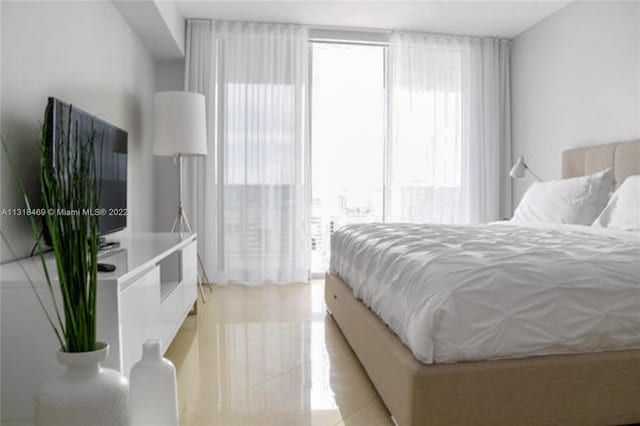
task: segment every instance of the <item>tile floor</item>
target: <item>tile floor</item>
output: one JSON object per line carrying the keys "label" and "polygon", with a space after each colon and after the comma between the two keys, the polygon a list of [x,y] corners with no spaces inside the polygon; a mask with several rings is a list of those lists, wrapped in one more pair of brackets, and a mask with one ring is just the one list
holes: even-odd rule
{"label": "tile floor", "polygon": [[325,313],[323,281],[315,281],[309,285],[268,286],[256,288],[241,286],[214,287],[208,303],[200,306],[198,315],[189,315],[167,353],[177,369],[181,426],[223,425],[228,426],[331,425],[372,426],[393,425],[387,411],[334,321]]}

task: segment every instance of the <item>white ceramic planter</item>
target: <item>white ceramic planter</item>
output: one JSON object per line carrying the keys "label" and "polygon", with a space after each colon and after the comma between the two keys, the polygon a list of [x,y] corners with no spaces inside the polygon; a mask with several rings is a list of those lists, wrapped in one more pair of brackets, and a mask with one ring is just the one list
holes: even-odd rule
{"label": "white ceramic planter", "polygon": [[148,340],[143,345],[143,355],[141,360],[132,367],[130,375],[131,385],[131,426],[178,426],[178,409],[176,375],[175,367],[171,362],[162,356],[161,343],[157,340]]}
{"label": "white ceramic planter", "polygon": [[107,357],[109,349],[108,344],[100,343],[101,349],[90,352],[77,353],[57,352],[57,358],[60,363],[66,366],[66,370],[60,375],[47,381],[41,388],[36,400],[36,426],[129,426],[129,387],[127,379],[115,370],[101,367],[100,363]]}

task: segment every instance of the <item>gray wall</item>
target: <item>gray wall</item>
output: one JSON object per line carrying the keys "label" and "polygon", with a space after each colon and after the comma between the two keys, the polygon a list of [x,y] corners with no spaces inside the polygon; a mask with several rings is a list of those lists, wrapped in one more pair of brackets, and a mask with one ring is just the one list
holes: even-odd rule
{"label": "gray wall", "polygon": [[[137,232],[152,231],[154,216],[154,162],[151,153],[151,127],[153,94],[155,89],[155,66],[150,54],[110,1],[72,2],[15,2],[1,1],[1,99],[0,132],[7,141],[11,152],[30,193],[37,198],[38,188],[37,150],[34,144],[38,126],[41,121],[48,96],[58,97],[129,131],[128,198],[129,215],[128,229]],[[19,255],[27,255],[33,241],[26,219],[3,216],[0,223]],[[0,186],[0,208],[15,208],[23,206],[3,153],[0,168],[2,180]],[[6,262],[10,257],[3,244],[2,260]]]}
{"label": "gray wall", "polygon": [[[512,81],[513,157],[524,155],[532,169],[544,180],[561,178],[561,152],[570,148],[631,139],[640,137],[640,2],[573,2],[514,39],[512,47]],[[514,206],[518,203],[531,179],[514,182]]]}

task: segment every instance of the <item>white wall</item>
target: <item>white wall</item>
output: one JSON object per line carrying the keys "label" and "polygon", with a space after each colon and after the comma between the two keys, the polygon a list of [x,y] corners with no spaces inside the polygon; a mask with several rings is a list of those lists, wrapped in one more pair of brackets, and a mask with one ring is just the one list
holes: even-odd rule
{"label": "white wall", "polygon": [[[152,230],[154,214],[154,164],[151,152],[151,127],[153,94],[155,89],[155,73],[154,62],[146,48],[110,1],[72,2],[19,2],[1,1],[1,84],[2,91],[0,125],[0,132],[5,138],[30,192],[38,198],[38,176],[37,150],[34,143],[38,125],[41,121],[48,96],[58,97],[127,130],[129,134],[128,179],[128,229],[138,232]],[[2,217],[0,223],[19,255],[27,255],[34,241],[25,218]],[[23,207],[14,180],[9,172],[5,158],[1,158],[0,208]],[[9,260],[9,254],[3,246],[2,261]]]}
{"label": "white wall", "polygon": [[184,55],[186,22],[179,6],[175,0],[164,0],[160,1],[156,0],[154,3],[164,21],[169,32],[173,38],[182,55]]}
{"label": "white wall", "polygon": [[184,57],[185,22],[180,8],[175,0],[112,0],[114,5],[140,38],[152,55],[156,58],[165,60],[176,59]]}
{"label": "white wall", "polygon": [[[640,137],[640,2],[602,2],[573,2],[514,39],[511,56],[513,140],[512,156],[524,155],[530,166],[543,180],[561,178],[561,152],[570,148],[626,140]],[[514,183],[514,206],[518,202],[531,179]]]}

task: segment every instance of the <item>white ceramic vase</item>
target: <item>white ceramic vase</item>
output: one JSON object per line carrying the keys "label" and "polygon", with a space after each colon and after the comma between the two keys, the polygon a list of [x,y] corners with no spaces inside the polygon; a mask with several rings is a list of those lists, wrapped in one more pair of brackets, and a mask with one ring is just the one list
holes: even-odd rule
{"label": "white ceramic vase", "polygon": [[57,360],[67,368],[62,374],[45,382],[37,396],[35,425],[40,426],[129,426],[129,387],[127,379],[117,371],[101,367],[100,363],[107,357],[109,350],[109,345],[99,342],[99,350],[79,353],[57,352]]}
{"label": "white ceramic vase", "polygon": [[131,419],[131,426],[178,426],[178,410],[176,376],[175,366],[168,360],[162,356],[161,345],[158,340],[148,340],[143,345],[143,352],[142,359],[133,366],[130,373],[131,389],[130,393]]}

